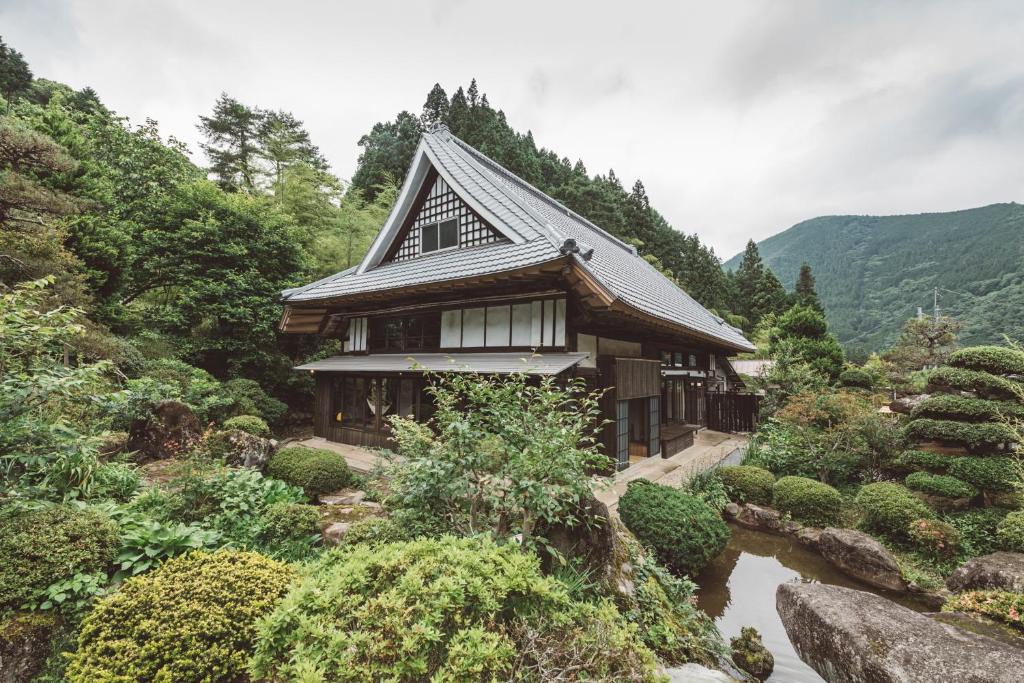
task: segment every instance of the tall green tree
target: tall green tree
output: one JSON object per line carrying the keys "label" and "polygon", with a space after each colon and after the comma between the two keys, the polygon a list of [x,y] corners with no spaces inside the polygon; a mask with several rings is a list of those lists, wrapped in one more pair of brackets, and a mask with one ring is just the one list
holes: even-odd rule
{"label": "tall green tree", "polygon": [[828,332],[827,323],[823,314],[810,307],[796,304],[779,317],[777,325],[770,333],[770,354],[776,358],[782,358],[788,363],[795,361],[806,363],[810,368],[833,381],[837,379],[844,366],[844,356],[842,348],[834,336]]}
{"label": "tall green tree", "polygon": [[435,83],[428,95],[424,104],[422,113],[420,117],[423,128],[426,129],[434,123],[447,121],[449,114],[449,103],[447,94],[439,84]]}
{"label": "tall green tree", "polygon": [[0,36],[0,93],[7,102],[7,112],[10,112],[11,102],[14,97],[26,91],[32,83],[32,73],[22,54],[7,45]]}
{"label": "tall green tree", "polygon": [[259,111],[244,104],[223,92],[216,102],[211,116],[201,116],[198,128],[207,140],[199,145],[210,160],[210,172],[222,189],[230,191],[246,190],[251,191],[256,190],[260,175],[259,162],[262,151],[260,144],[260,134],[261,116]]}
{"label": "tall green tree", "polygon": [[802,305],[811,307],[823,314],[824,310],[817,293],[815,289],[815,279],[809,264],[805,262],[801,265],[795,287],[795,302]]}
{"label": "tall green tree", "polygon": [[363,150],[359,157],[357,169],[352,179],[353,186],[359,188],[368,200],[373,200],[380,188],[392,182],[403,179],[414,153],[422,131],[420,120],[408,111],[402,111],[394,122],[375,124],[369,133],[361,137],[358,144]]}
{"label": "tall green tree", "polygon": [[257,110],[259,121],[257,131],[261,156],[270,164],[272,180],[276,193],[283,182],[286,170],[296,164],[303,164],[317,171],[326,173],[329,165],[316,146],[312,143],[310,135],[301,121],[288,111]]}

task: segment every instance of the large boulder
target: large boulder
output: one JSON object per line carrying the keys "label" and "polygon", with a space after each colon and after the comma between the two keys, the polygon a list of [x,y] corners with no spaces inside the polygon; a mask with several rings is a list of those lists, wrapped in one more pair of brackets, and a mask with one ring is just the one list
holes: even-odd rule
{"label": "large boulder", "polygon": [[222,459],[227,465],[239,467],[249,467],[263,471],[274,452],[274,442],[270,439],[260,437],[238,429],[218,431],[207,438],[207,449],[211,456]]}
{"label": "large boulder", "polygon": [[14,614],[4,620],[0,620],[0,683],[21,683],[32,680],[41,672],[51,652],[51,637],[57,626],[56,618],[50,613]]}
{"label": "large boulder", "polygon": [[565,523],[539,524],[534,533],[547,541],[547,547],[541,547],[541,563],[544,571],[550,571],[563,560],[577,563],[589,572],[592,577],[611,588],[625,594],[632,594],[632,568],[629,564],[628,553],[621,547],[616,528],[606,505],[592,496],[581,501],[572,515],[576,521],[572,526]]}
{"label": "large boulder", "polygon": [[747,528],[764,531],[773,532],[779,532],[782,528],[782,522],[781,515],[777,510],[752,504],[743,505],[735,519],[736,523]]}
{"label": "large boulder", "polygon": [[895,398],[890,404],[890,411],[897,413],[910,415],[914,408],[925,400],[929,398],[931,394],[920,394],[918,395],[910,395]]}
{"label": "large boulder", "polygon": [[741,635],[731,639],[730,644],[733,655],[733,660],[739,667],[759,681],[764,681],[772,674],[774,667],[774,658],[770,651],[764,646],[760,635],[754,627],[741,627]]}
{"label": "large boulder", "polygon": [[908,587],[893,556],[878,540],[862,532],[831,527],[823,530],[820,535],[817,546],[823,557],[845,573],[875,587],[896,591],[905,591]]}
{"label": "large boulder", "polygon": [[1011,592],[1024,592],[1024,553],[997,552],[991,554],[974,558],[957,568],[947,580],[947,587],[954,592],[960,592],[972,590],[1001,590]]}
{"label": "large boulder", "polygon": [[942,623],[876,595],[843,587],[811,583],[784,583],[777,588],[776,608],[791,642],[801,658],[829,683],[933,683],[940,681],[1003,683],[1018,682],[1024,667],[1024,650]]}
{"label": "large boulder", "polygon": [[138,452],[140,460],[152,460],[169,458],[192,448],[202,438],[203,428],[195,414],[187,404],[173,400],[164,400],[155,404],[147,418],[134,421],[129,431],[128,449]]}

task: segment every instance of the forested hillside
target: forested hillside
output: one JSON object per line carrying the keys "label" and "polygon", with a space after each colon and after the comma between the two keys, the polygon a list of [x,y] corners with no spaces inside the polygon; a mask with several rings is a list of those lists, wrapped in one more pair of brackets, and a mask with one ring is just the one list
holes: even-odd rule
{"label": "forested hillside", "polygon": [[[847,347],[880,350],[895,340],[904,321],[921,306],[930,314],[934,287],[938,287],[942,311],[963,321],[962,344],[1001,342],[1004,334],[1019,340],[1024,336],[1024,205],[1007,203],[954,212],[897,216],[827,216],[804,221],[757,244],[764,262],[772,268],[787,288],[792,288],[802,263],[809,263],[815,274],[817,291],[827,312],[830,328]],[[742,253],[724,264],[730,271],[738,266]]]}

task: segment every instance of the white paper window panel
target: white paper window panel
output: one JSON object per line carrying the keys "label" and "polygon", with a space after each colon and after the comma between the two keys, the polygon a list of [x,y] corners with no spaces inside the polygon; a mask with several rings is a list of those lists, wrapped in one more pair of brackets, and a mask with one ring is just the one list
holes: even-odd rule
{"label": "white paper window panel", "polygon": [[554,318],[555,304],[554,300],[544,300],[543,305],[542,340],[542,345],[547,346],[554,346]]}
{"label": "white paper window panel", "polygon": [[462,309],[443,311],[441,315],[441,340],[440,344],[442,348],[459,348],[462,344]]}
{"label": "white paper window panel", "polygon": [[463,309],[462,342],[462,347],[483,347],[485,344],[485,318],[486,310],[484,307],[478,308]]}
{"label": "white paper window panel", "polygon": [[555,314],[554,333],[553,346],[565,346],[566,340],[565,324],[566,304],[566,299],[557,299],[555,302]]}
{"label": "white paper window panel", "polygon": [[512,346],[531,346],[532,318],[532,303],[523,303],[512,305],[511,342]]}
{"label": "white paper window panel", "polygon": [[344,343],[344,351],[361,351],[366,349],[366,318],[361,317],[351,319],[349,327],[348,339]]}
{"label": "white paper window panel", "polygon": [[492,306],[487,308],[486,323],[486,346],[491,347],[497,346],[501,347],[505,347],[509,346],[510,336],[511,314],[511,307],[507,305],[503,306]]}
{"label": "white paper window panel", "polygon": [[534,347],[538,347],[542,345],[542,327],[543,301],[538,300],[531,302],[531,325],[530,346]]}

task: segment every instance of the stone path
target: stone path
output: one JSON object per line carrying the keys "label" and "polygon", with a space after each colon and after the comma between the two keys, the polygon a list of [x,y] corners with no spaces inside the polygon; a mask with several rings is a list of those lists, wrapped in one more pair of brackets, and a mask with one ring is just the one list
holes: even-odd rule
{"label": "stone path", "polygon": [[658,483],[671,486],[679,486],[695,474],[716,466],[736,451],[745,448],[749,440],[745,435],[723,433],[704,429],[696,433],[694,445],[667,459],[656,457],[647,458],[617,473],[610,488],[599,491],[596,495],[597,499],[607,505],[611,511],[617,509],[618,499],[625,491],[629,481],[642,478]]}
{"label": "stone path", "polygon": [[380,455],[368,449],[362,447],[329,441],[321,437],[311,437],[298,442],[298,445],[332,451],[344,457],[350,469],[361,474],[367,474],[373,471],[376,465],[383,460]]}

